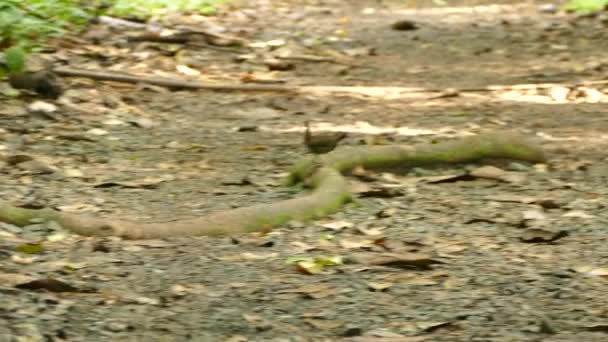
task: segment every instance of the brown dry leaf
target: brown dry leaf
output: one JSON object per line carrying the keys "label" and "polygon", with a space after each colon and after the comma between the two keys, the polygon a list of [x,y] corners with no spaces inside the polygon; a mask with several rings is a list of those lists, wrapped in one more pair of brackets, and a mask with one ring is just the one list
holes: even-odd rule
{"label": "brown dry leaf", "polygon": [[243,246],[267,247],[271,247],[275,244],[273,240],[269,240],[264,236],[257,236],[254,235],[250,236],[234,236],[230,238],[230,239],[233,244],[237,244]]}
{"label": "brown dry leaf", "polygon": [[94,213],[98,212],[102,210],[101,208],[95,205],[83,203],[78,203],[76,204],[68,205],[56,206],[56,208],[62,211],[72,212],[76,213],[77,212],[81,212]]}
{"label": "brown dry leaf", "polygon": [[585,219],[590,219],[596,217],[593,215],[588,214],[581,210],[572,210],[562,215],[562,217],[580,218]]}
{"label": "brown dry leaf", "polygon": [[535,201],[536,203],[536,198],[531,196],[508,195],[502,195],[494,196],[496,195],[492,195],[490,196],[486,196],[485,199],[489,201],[501,202],[512,203],[533,204]]}
{"label": "brown dry leaf", "polygon": [[240,150],[245,151],[250,151],[248,152],[255,151],[265,151],[269,148],[265,145],[257,144],[259,145],[250,145],[242,146],[241,145]]}
{"label": "brown dry leaf", "polygon": [[352,239],[341,239],[337,242],[342,248],[351,249],[357,249],[370,248],[375,244],[373,240],[366,240],[360,239],[356,240]]}
{"label": "brown dry leaf", "polygon": [[381,338],[392,338],[390,339],[399,338],[408,338],[404,336],[404,335],[393,332],[389,330],[380,328],[381,329],[376,329],[369,331],[368,331],[364,334],[370,337]]}
{"label": "brown dry leaf", "polygon": [[449,326],[454,322],[444,321],[421,321],[419,322],[408,322],[399,327],[405,332],[414,333],[431,332],[443,327]]}
{"label": "brown dry leaf", "polygon": [[249,341],[247,337],[246,336],[238,335],[233,335],[222,342],[245,342]]}
{"label": "brown dry leaf", "polygon": [[392,253],[386,253],[379,256],[373,255],[367,255],[362,261],[363,264],[378,266],[385,266],[399,268],[431,269],[431,265],[441,263],[441,262],[434,260],[431,255],[420,253],[402,253],[398,254]]}
{"label": "brown dry leaf", "polygon": [[542,198],[529,196],[509,195],[500,195],[496,196],[488,196],[484,199],[499,202],[506,202],[526,204],[535,204],[539,205],[545,209],[553,209],[560,208],[561,204],[554,199],[548,198]]}
{"label": "brown dry leaf", "polygon": [[372,185],[366,183],[358,182],[353,181],[349,186],[349,188],[350,192],[356,195],[360,195],[367,192],[372,190]]}
{"label": "brown dry leaf", "polygon": [[552,242],[567,236],[570,234],[565,230],[553,231],[547,229],[533,228],[529,228],[525,230],[520,238],[521,241],[528,243],[543,243]]}
{"label": "brown dry leaf", "polygon": [[378,291],[380,292],[385,291],[394,285],[392,284],[394,283],[386,282],[368,282],[367,284],[370,289],[374,291]]}
{"label": "brown dry leaf", "polygon": [[142,128],[147,129],[155,127],[159,125],[160,124],[147,118],[133,118],[128,121],[128,122],[134,126]]}
{"label": "brown dry leaf", "polygon": [[422,277],[418,275],[411,275],[411,276],[407,278],[403,277],[398,280],[399,284],[418,286],[431,286],[436,285],[440,283],[440,281],[427,277]]}
{"label": "brown dry leaf", "polygon": [[386,137],[382,135],[369,135],[364,138],[364,140],[366,145],[386,145],[387,143]]}
{"label": "brown dry leaf", "polygon": [[54,173],[57,169],[56,168],[38,160],[31,160],[29,161],[25,161],[17,164],[17,168],[23,171],[27,174],[34,175],[39,175],[50,174]]}
{"label": "brown dry leaf", "polygon": [[403,190],[395,187],[387,186],[368,186],[367,189],[356,189],[358,190],[357,194],[361,197],[387,198],[391,198],[401,196],[403,195]]}
{"label": "brown dry leaf", "polygon": [[542,210],[536,209],[531,210],[527,210],[522,213],[521,220],[518,225],[520,227],[529,227],[534,228],[543,227],[547,225],[548,221],[546,216]]}
{"label": "brown dry leaf", "polygon": [[477,178],[481,178],[501,181],[509,183],[519,183],[525,181],[525,175],[521,173],[513,172],[508,172],[496,167],[492,166],[484,166],[475,169],[469,172],[470,175]]}
{"label": "brown dry leaf", "polygon": [[258,331],[264,331],[268,330],[272,328],[272,323],[269,321],[260,316],[256,315],[247,314],[243,314],[243,318]]}
{"label": "brown dry leaf", "polygon": [[121,242],[127,245],[132,245],[145,247],[152,248],[162,248],[175,247],[175,244],[168,241],[155,239],[151,239],[149,240],[134,240],[130,241],[128,240]]}
{"label": "brown dry leaf", "polygon": [[65,260],[60,261],[54,261],[44,262],[38,265],[40,268],[47,271],[55,271],[68,272],[76,270],[85,268],[90,265],[85,262],[73,262]]}
{"label": "brown dry leaf", "polygon": [[360,337],[355,337],[342,340],[348,342],[423,342],[428,340],[428,338],[423,336],[401,337],[386,337],[364,336],[358,336]]}
{"label": "brown dry leaf", "polygon": [[185,65],[179,64],[181,65],[176,65],[176,69],[178,72],[187,76],[197,76],[201,75],[201,72],[186,65]]}
{"label": "brown dry leaf", "polygon": [[386,208],[377,212],[376,215],[377,218],[385,218],[392,217],[397,211],[397,209],[395,208]]}
{"label": "brown dry leaf", "polygon": [[431,184],[450,183],[459,181],[472,180],[472,178],[469,174],[465,173],[459,173],[461,174],[456,174],[437,176],[420,177],[414,178],[415,182],[422,182]]}
{"label": "brown dry leaf", "polygon": [[62,281],[56,279],[50,278],[45,278],[41,279],[37,279],[16,285],[14,286],[17,288],[31,290],[46,290],[52,292],[82,292],[81,290],[66,283]]}
{"label": "brown dry leaf", "polygon": [[153,189],[157,188],[161,183],[175,179],[175,177],[171,175],[166,175],[159,177],[145,177],[144,179],[136,181],[108,181],[100,183],[93,186],[96,188],[106,188],[113,187],[130,188]]}
{"label": "brown dry leaf", "polygon": [[24,154],[11,154],[13,155],[8,155],[3,157],[3,159],[7,164],[8,165],[12,166],[28,161],[34,160],[34,157]]}
{"label": "brown dry leaf", "polygon": [[344,325],[344,322],[340,321],[320,320],[308,319],[304,319],[303,321],[311,326],[316,329],[323,330],[329,330],[338,328]]}
{"label": "brown dry leaf", "polygon": [[443,288],[446,289],[450,289],[459,288],[465,286],[469,281],[468,279],[464,278],[447,278],[442,284]]}
{"label": "brown dry leaf", "polygon": [[248,261],[255,260],[267,260],[278,257],[280,255],[279,254],[275,252],[262,254],[258,254],[246,252],[241,254],[242,260]]}
{"label": "brown dry leaf", "polygon": [[546,220],[546,215],[542,212],[544,211],[536,209],[534,210],[527,210],[523,212],[522,211],[522,216],[523,220]]}
{"label": "brown dry leaf", "polygon": [[[356,231],[364,235],[369,236],[378,236],[383,234],[384,232],[385,227],[372,227],[370,228],[356,227]],[[378,243],[380,239],[377,239],[377,240],[373,242],[377,245],[379,245]]]}
{"label": "brown dry leaf", "polygon": [[608,332],[608,323],[606,324],[597,324],[589,326],[584,327],[583,329],[588,331],[599,332]]}
{"label": "brown dry leaf", "polygon": [[176,297],[182,297],[189,293],[190,291],[190,289],[182,285],[178,284],[175,284],[171,286],[170,291],[171,294]]}
{"label": "brown dry leaf", "polygon": [[274,74],[270,73],[266,74],[258,73],[255,74],[251,73],[245,73],[247,74],[243,74],[240,78],[241,82],[246,83],[257,83],[268,84],[285,83],[285,80],[283,80],[275,78]]}
{"label": "brown dry leaf", "polygon": [[12,273],[0,273],[0,285],[10,287],[14,287],[20,284],[28,283],[33,281],[37,278],[30,276],[20,274]]}
{"label": "brown dry leaf", "polygon": [[314,250],[318,247],[302,242],[298,241],[293,241],[295,242],[291,242],[290,245],[296,248],[295,251],[296,252],[304,252]]}
{"label": "brown dry leaf", "polygon": [[334,295],[337,293],[336,289],[329,286],[325,284],[309,284],[298,288],[292,289],[287,289],[278,291],[279,294],[284,293],[289,293],[302,294],[309,298],[314,299],[319,299]]}
{"label": "brown dry leaf", "polygon": [[360,47],[353,48],[347,49],[343,49],[342,52],[345,55],[349,57],[370,56],[376,55],[376,48],[371,46],[362,46]]}
{"label": "brown dry leaf", "polygon": [[451,243],[446,243],[444,244],[439,244],[435,245],[435,248],[438,256],[443,257],[452,258],[459,257],[458,255],[454,255],[462,252],[467,250],[469,246],[463,243],[457,243],[449,244]]}
{"label": "brown dry leaf", "polygon": [[334,221],[322,223],[319,224],[321,227],[329,229],[333,231],[340,231],[346,228],[349,228],[354,226],[355,225],[351,222],[346,221],[342,220],[337,220],[339,221]]}
{"label": "brown dry leaf", "polygon": [[377,174],[371,171],[366,170],[363,166],[357,166],[351,170],[351,175],[362,181],[367,182],[369,182],[376,181],[378,177]]}
{"label": "brown dry leaf", "polygon": [[27,256],[27,257],[14,254],[15,255],[11,255],[11,261],[12,261],[17,264],[27,265],[36,262],[37,259],[38,261],[38,257],[34,256]]}
{"label": "brown dry leaf", "polygon": [[573,268],[573,270],[579,273],[582,273],[589,276],[597,276],[608,279],[608,268],[604,267],[600,267],[598,268],[588,265],[584,265],[586,266],[578,266]]}
{"label": "brown dry leaf", "polygon": [[415,22],[407,19],[403,19],[395,22],[391,24],[391,28],[394,30],[401,31],[408,31],[415,30],[419,29],[419,25]]}

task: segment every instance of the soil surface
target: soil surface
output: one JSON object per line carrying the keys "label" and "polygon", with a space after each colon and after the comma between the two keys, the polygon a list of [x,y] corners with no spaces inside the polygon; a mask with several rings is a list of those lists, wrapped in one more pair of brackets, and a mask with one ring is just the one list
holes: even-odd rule
{"label": "soil surface", "polygon": [[[217,47],[217,42],[195,45],[127,41],[124,36],[138,32],[101,23],[80,34],[50,42],[54,52],[38,56],[43,61],[90,69],[195,80],[212,83],[275,82],[291,86],[351,86],[345,91],[286,92],[194,91],[65,77],[65,94],[54,102],[24,92],[15,97],[3,83],[0,113],[0,200],[28,208],[50,207],[65,211],[148,222],[182,220],[218,210],[297,197],[300,190],[282,185],[290,166],[307,152],[301,141],[304,123],[310,119],[314,131],[346,131],[349,135],[342,145],[430,143],[487,131],[516,131],[538,140],[547,153],[548,163],[495,162],[410,169],[403,174],[369,172],[365,179],[349,177],[359,199],[334,215],[310,223],[293,222],[268,232],[226,237],[187,237],[140,241],[76,236],[51,223],[35,222],[23,228],[0,222],[0,341],[598,341],[608,340],[607,163],[604,149],[608,147],[606,17],[565,14],[531,3],[468,7],[407,7],[400,1],[250,1],[231,6],[212,18],[184,14],[161,17],[157,24],[170,29],[188,27],[255,42],[256,48]],[[34,103],[41,100],[56,106],[56,111],[33,110]],[[268,71],[279,60],[287,70]],[[401,20],[405,30],[394,30],[391,25]]]}

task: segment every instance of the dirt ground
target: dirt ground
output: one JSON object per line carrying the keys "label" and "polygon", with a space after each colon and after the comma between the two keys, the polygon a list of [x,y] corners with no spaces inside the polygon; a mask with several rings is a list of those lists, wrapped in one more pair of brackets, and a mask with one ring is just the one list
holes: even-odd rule
{"label": "dirt ground", "polygon": [[[361,191],[358,200],[338,213],[314,222],[293,222],[269,232],[227,237],[189,237],[134,241],[71,235],[53,223],[33,222],[23,228],[0,222],[0,341],[605,341],[608,337],[608,280],[606,155],[608,123],[606,115],[608,56],[606,45],[608,26],[605,14],[586,17],[553,12],[532,3],[468,7],[406,7],[399,1],[248,1],[232,7],[218,17],[208,19],[186,15],[165,17],[159,23],[172,28],[197,25],[222,34],[267,43],[256,51],[233,51],[175,44],[125,42],[122,31],[101,24],[81,35],[53,42],[56,49],[44,57],[74,67],[237,84],[244,79],[280,81],[287,85],[359,87],[357,91],[308,93],[168,90],[162,87],[103,82],[80,78],[64,78],[66,91],[51,114],[26,109],[37,99],[30,95],[0,97],[0,199],[25,208],[43,207],[147,222],[180,220],[219,210],[298,197],[298,191],[282,185],[290,166],[307,152],[301,142],[304,122],[311,119],[314,130],[338,130],[350,133],[342,145],[424,143],[488,131],[516,131],[537,140],[547,152],[547,164],[508,162],[414,168],[404,174],[374,173],[367,182],[350,177],[354,187],[384,191]],[[343,260],[312,274],[290,262],[294,257]],[[294,69],[269,72],[262,59],[291,52],[302,58],[287,59]],[[406,260],[370,265],[359,260],[389,254]],[[491,177],[462,176],[488,164],[496,166]],[[390,26],[399,20],[411,20],[410,30],[395,30]]]}

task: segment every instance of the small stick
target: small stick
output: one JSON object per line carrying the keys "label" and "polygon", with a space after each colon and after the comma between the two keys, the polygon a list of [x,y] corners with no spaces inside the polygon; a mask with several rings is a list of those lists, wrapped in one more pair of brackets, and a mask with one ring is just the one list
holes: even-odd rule
{"label": "small stick", "polygon": [[173,88],[201,89],[214,90],[227,90],[250,91],[263,91],[286,92],[297,92],[301,89],[297,86],[267,85],[259,85],[253,84],[249,85],[231,84],[210,84],[190,81],[162,78],[158,78],[144,77],[126,74],[121,74],[109,72],[93,71],[69,68],[67,67],[61,67],[52,69],[57,75],[75,77],[84,77],[96,80],[121,82],[137,84],[142,83]]}

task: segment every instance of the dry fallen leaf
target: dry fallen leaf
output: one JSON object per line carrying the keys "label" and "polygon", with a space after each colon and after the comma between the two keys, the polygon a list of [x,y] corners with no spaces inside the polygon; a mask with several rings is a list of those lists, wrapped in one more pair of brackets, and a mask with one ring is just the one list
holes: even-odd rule
{"label": "dry fallen leaf", "polygon": [[31,290],[46,290],[52,292],[82,292],[79,289],[59,280],[51,278],[44,278],[30,281],[25,283],[21,283],[15,286],[17,288]]}
{"label": "dry fallen leaf", "polygon": [[508,172],[496,167],[492,166],[484,166],[475,169],[469,172],[470,175],[477,178],[483,178],[487,179],[496,180],[509,183],[521,183],[526,179],[525,174],[516,172]]}
{"label": "dry fallen leaf", "polygon": [[352,239],[340,239],[337,243],[342,247],[348,249],[370,248],[375,244],[373,240],[366,240],[360,239],[356,240]]}
{"label": "dry fallen leaf", "polygon": [[521,237],[520,236],[521,241],[529,243],[541,243],[552,242],[567,236],[570,234],[565,230],[553,231],[547,229],[533,228],[527,228],[523,233]]}
{"label": "dry fallen leaf", "polygon": [[12,273],[0,273],[0,285],[4,286],[13,287],[17,285],[27,283],[35,280],[36,278],[29,276],[20,274]]}
{"label": "dry fallen leaf", "polygon": [[588,214],[581,210],[572,210],[562,215],[562,217],[566,217],[579,218],[588,219],[596,217],[593,215]]}
{"label": "dry fallen leaf", "polygon": [[384,232],[385,227],[374,227],[370,228],[356,227],[356,231],[364,235],[369,236],[375,236],[382,235]]}
{"label": "dry fallen leaf", "polygon": [[422,321],[420,322],[407,322],[401,326],[402,331],[405,331],[411,333],[416,333],[418,334],[424,332],[431,332],[440,328],[448,326],[452,324],[452,322],[446,321],[430,321],[426,322]]}
{"label": "dry fallen leaf", "polygon": [[320,283],[322,284],[310,284],[302,286],[298,288],[292,289],[286,289],[277,291],[278,294],[290,294],[288,293],[302,294],[309,298],[314,299],[319,299],[334,295],[337,293],[336,289],[331,287],[326,284]]}
{"label": "dry fallen leaf", "polygon": [[342,220],[338,220],[340,221],[335,221],[323,223],[318,224],[322,227],[335,231],[340,231],[346,228],[354,227],[353,226],[354,224],[350,222]]}
{"label": "dry fallen leaf", "polygon": [[368,282],[367,284],[370,289],[374,291],[384,291],[388,289],[393,286],[393,283],[387,282]]}
{"label": "dry fallen leaf", "polygon": [[233,335],[222,342],[245,342],[249,341],[247,337],[240,335]]}
{"label": "dry fallen leaf", "polygon": [[376,215],[377,218],[385,218],[392,217],[397,211],[397,209],[395,208],[386,208],[377,212]]}
{"label": "dry fallen leaf", "polygon": [[321,320],[305,319],[303,321],[308,324],[312,326],[313,328],[321,330],[329,330],[338,328],[344,325],[344,322],[340,321]]}
{"label": "dry fallen leaf", "polygon": [[253,145],[241,146],[240,150],[241,149],[243,151],[264,151],[268,149],[269,148],[265,145],[261,145],[259,144],[257,145]]}
{"label": "dry fallen leaf", "polygon": [[378,266],[385,266],[399,268],[407,268],[430,269],[432,264],[442,263],[434,259],[429,254],[415,253],[402,253],[398,254],[392,253],[386,253],[379,255],[365,255],[356,257],[357,261],[364,264]]}
{"label": "dry fallen leaf", "polygon": [[291,242],[290,245],[296,248],[296,252],[304,252],[313,250],[317,248],[317,247],[303,242],[297,241],[293,241],[295,242]]}
{"label": "dry fallen leaf", "polygon": [[399,337],[387,337],[365,336],[352,337],[354,338],[343,339],[343,341],[348,342],[423,342],[428,340],[428,338],[423,336],[419,336],[405,337],[407,336]]}
{"label": "dry fallen leaf", "polygon": [[593,266],[587,265],[583,265],[585,266],[578,266],[573,268],[574,271],[584,274],[588,276],[595,276],[604,278],[608,279],[608,268],[604,267],[601,267],[597,268]]}

